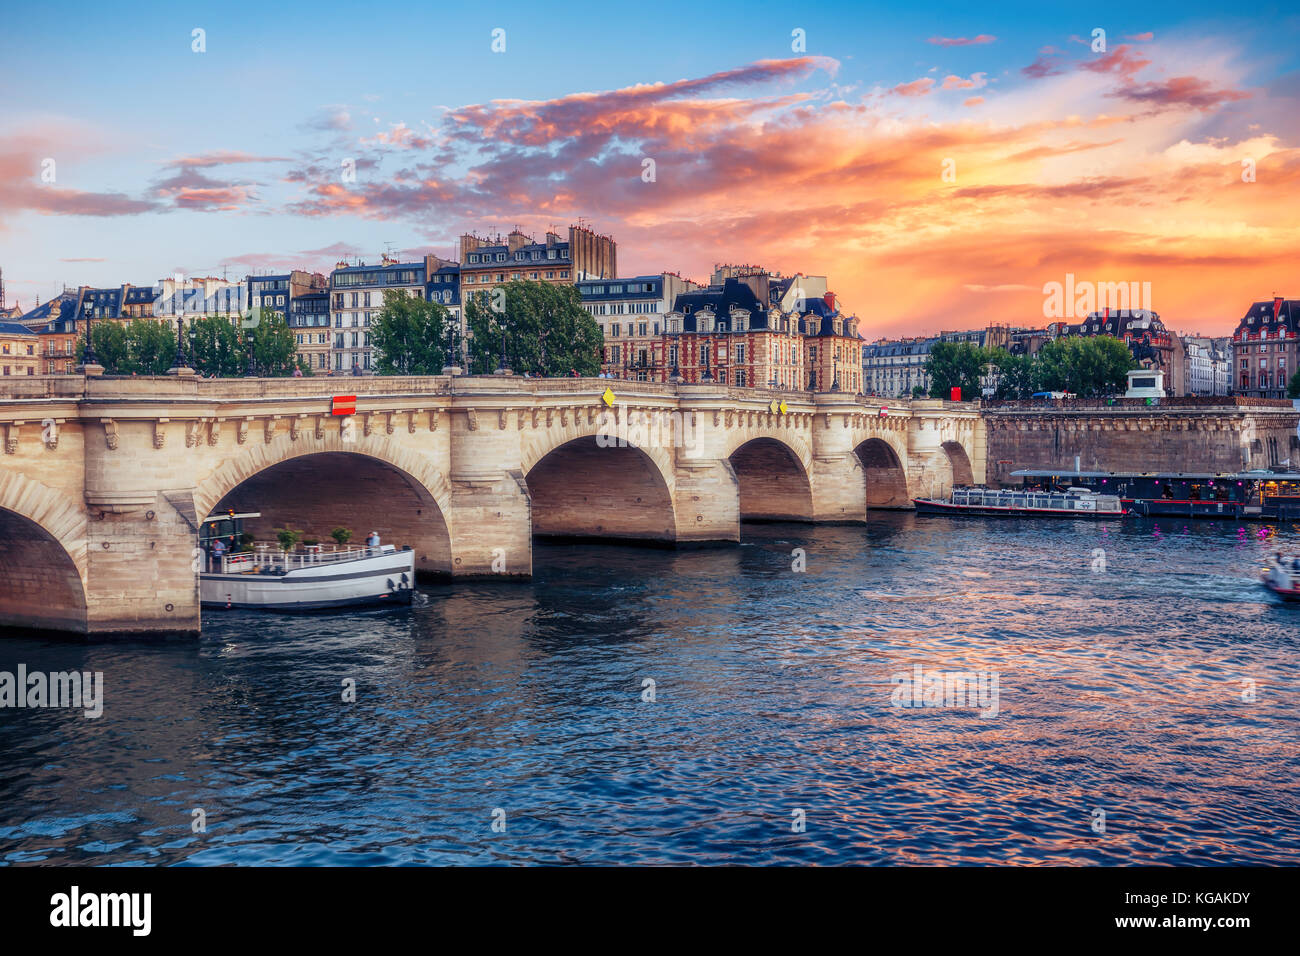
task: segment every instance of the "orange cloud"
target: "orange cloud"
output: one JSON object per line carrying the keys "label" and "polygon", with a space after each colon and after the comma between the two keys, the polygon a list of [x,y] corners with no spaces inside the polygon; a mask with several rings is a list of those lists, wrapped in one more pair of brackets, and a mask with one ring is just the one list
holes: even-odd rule
{"label": "orange cloud", "polygon": [[[1240,97],[1232,77],[1208,70],[1197,85],[1175,79],[1139,84],[1134,77],[1150,62],[1123,47],[1081,66],[1096,77],[1083,84],[1077,69],[1007,88],[976,113],[927,115],[934,78],[912,81],[854,101],[825,90],[758,90],[831,70],[809,58],[761,64],[690,80],[563,96],[547,101],[501,101],[452,109],[430,149],[400,149],[402,169],[384,174],[381,160],[357,183],[344,185],[326,163],[294,171],[305,193],[293,209],[304,214],[445,223],[445,230],[508,221],[539,233],[551,224],[585,216],[620,242],[620,263],[626,275],[668,269],[704,277],[714,262],[741,259],[784,271],[827,275],[846,306],[860,315],[867,334],[915,332],[983,323],[1042,324],[1042,285],[1070,273],[1097,281],[1150,281],[1157,309],[1173,327],[1220,333],[1235,324],[1243,304],[1279,288],[1300,252],[1300,235],[1288,227],[1300,211],[1300,149],[1265,131],[1237,141],[1206,129],[1204,119]],[[1256,182],[1241,181],[1241,157],[1257,162]],[[967,90],[985,80],[980,73],[942,85]],[[654,180],[642,179],[644,159],[654,160]]]}

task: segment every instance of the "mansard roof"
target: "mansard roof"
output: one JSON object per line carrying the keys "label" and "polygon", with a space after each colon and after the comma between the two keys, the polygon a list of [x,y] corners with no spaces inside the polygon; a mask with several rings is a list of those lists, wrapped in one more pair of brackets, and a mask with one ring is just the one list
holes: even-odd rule
{"label": "mansard roof", "polygon": [[1277,306],[1278,317],[1274,318],[1275,300],[1271,299],[1252,303],[1240,321],[1234,333],[1234,339],[1244,333],[1256,335],[1262,330],[1286,329],[1288,336],[1300,334],[1300,299],[1282,299]]}

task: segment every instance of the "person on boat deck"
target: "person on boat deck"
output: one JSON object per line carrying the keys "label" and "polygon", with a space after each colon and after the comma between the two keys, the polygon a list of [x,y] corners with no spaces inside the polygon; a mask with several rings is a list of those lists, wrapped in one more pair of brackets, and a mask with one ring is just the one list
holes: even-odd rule
{"label": "person on boat deck", "polygon": [[212,572],[219,572],[221,569],[221,561],[227,550],[225,542],[220,538],[215,538],[210,546],[211,568]]}
{"label": "person on boat deck", "polygon": [[373,549],[378,549],[380,546],[380,537],[377,531],[372,530],[367,538],[367,547]]}

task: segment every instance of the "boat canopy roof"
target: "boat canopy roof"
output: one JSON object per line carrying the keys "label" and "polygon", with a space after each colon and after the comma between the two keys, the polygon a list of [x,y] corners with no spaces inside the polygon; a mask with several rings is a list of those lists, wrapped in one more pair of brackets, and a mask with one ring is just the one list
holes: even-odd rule
{"label": "boat canopy roof", "polygon": [[1096,478],[1141,478],[1214,480],[1212,479],[1236,480],[1300,481],[1300,473],[1290,472],[1276,472],[1259,470],[1234,473],[1190,473],[1080,471],[1068,469],[1022,469],[1011,472],[1012,477]]}

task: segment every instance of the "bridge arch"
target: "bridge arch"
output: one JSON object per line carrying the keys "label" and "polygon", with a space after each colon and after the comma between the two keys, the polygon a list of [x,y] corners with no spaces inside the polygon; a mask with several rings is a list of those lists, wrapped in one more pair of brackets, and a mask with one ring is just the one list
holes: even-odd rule
{"label": "bridge arch", "polygon": [[86,585],[88,560],[86,542],[86,514],[64,494],[11,470],[0,471],[0,626],[44,627],[49,629],[84,633],[88,627]]}
{"label": "bridge arch", "polygon": [[854,450],[865,475],[866,493],[866,502],[868,509],[906,509],[912,507],[903,459],[893,444],[881,437],[870,437],[859,443]]}
{"label": "bridge arch", "polygon": [[970,486],[974,484],[973,468],[969,457],[964,447],[960,442],[953,440],[943,441],[941,446],[947,457],[948,462],[951,468],[951,480],[950,487],[959,485]]}
{"label": "bridge arch", "polygon": [[812,521],[814,512],[811,481],[808,466],[794,447],[777,437],[753,437],[740,443],[729,453],[729,459],[736,476],[739,492],[740,520],[774,521]]}
{"label": "bridge arch", "polygon": [[672,460],[664,449],[597,440],[595,434],[568,439],[525,465],[525,480],[531,500],[532,533],[541,536],[623,539],[673,542],[677,541]]}
{"label": "bridge arch", "polygon": [[447,482],[429,460],[381,436],[360,436],[346,443],[338,433],[320,438],[301,436],[295,441],[287,436],[253,446],[212,473],[197,486],[194,497],[197,518],[228,509],[262,512],[262,518],[246,521],[246,529],[260,540],[274,540],[274,529],[287,526],[302,530],[305,538],[330,542],[330,532],[336,527],[348,527],[357,543],[374,529],[385,543],[410,546],[415,552],[417,574],[450,574],[452,569],[451,535],[447,518],[450,495]]}

